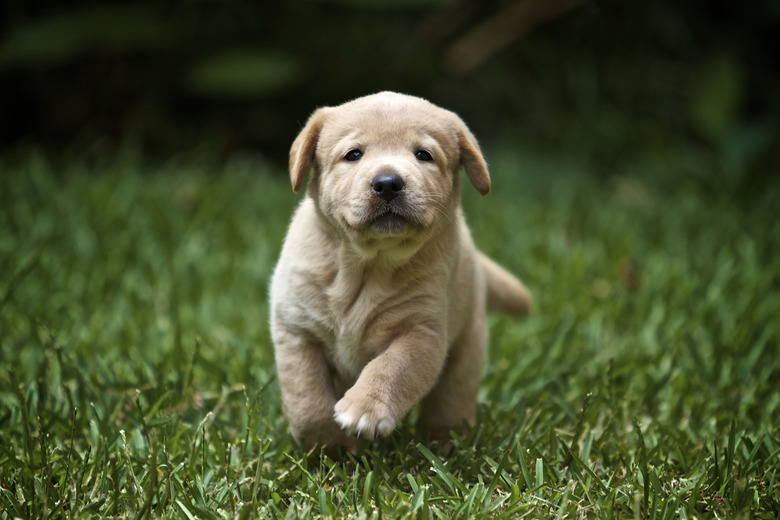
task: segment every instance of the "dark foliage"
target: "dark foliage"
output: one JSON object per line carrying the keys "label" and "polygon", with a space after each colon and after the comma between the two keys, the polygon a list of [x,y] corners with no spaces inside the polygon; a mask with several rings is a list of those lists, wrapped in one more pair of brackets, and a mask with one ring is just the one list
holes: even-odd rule
{"label": "dark foliage", "polygon": [[669,0],[636,2],[557,0],[486,1],[456,0],[255,2],[202,0],[158,2],[19,0],[4,3],[0,58],[0,147],[24,141],[105,152],[128,140],[149,153],[167,154],[202,143],[222,154],[249,150],[283,162],[288,144],[311,110],[378,90],[390,89],[419,94],[462,113],[483,139],[505,141],[519,140],[549,147],[580,145],[608,171],[616,156],[686,138],[706,152],[729,145],[739,170],[758,163],[762,172],[778,168],[778,125],[780,83],[775,54],[780,32],[780,6],[771,0],[745,4],[691,0],[683,4]]}

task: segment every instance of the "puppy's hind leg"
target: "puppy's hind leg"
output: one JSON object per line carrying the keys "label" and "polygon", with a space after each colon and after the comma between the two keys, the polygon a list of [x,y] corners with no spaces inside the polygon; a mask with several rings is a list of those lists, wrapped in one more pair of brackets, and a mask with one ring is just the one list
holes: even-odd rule
{"label": "puppy's hind leg", "polygon": [[422,401],[418,423],[418,430],[423,436],[433,440],[446,438],[453,429],[459,428],[463,431],[474,425],[475,420],[477,395],[484,365],[487,357],[488,331],[484,308],[473,312],[470,322],[451,349],[444,369],[436,385]]}

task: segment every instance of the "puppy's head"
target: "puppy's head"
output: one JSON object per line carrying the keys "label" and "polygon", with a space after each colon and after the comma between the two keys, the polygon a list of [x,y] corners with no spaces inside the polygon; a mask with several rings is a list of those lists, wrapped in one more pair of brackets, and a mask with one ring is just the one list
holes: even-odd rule
{"label": "puppy's head", "polygon": [[300,191],[308,170],[312,170],[310,193],[322,214],[354,238],[377,240],[425,235],[440,222],[446,221],[458,203],[458,175],[462,166],[475,188],[484,195],[490,191],[490,180],[486,164],[475,138],[459,117],[420,98],[388,92],[384,92],[355,100],[336,107],[321,108],[314,113],[294,142],[290,152],[290,172],[293,190]]}

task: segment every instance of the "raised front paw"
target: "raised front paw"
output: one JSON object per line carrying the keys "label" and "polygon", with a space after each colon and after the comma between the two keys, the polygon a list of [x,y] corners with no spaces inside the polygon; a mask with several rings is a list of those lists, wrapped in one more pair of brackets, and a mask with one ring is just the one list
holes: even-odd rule
{"label": "raised front paw", "polygon": [[395,429],[396,421],[392,408],[383,401],[371,396],[370,392],[363,391],[358,387],[352,387],[335,406],[334,419],[343,429],[352,434],[367,438],[387,435]]}

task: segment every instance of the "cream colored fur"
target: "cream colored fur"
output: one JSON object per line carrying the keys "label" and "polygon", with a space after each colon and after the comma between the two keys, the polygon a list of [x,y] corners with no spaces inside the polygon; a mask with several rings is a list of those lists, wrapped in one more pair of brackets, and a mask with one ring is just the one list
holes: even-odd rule
{"label": "cream colored fur", "polygon": [[[471,184],[484,196],[491,189],[487,167],[475,138],[457,115],[416,97],[386,92],[315,111],[293,144],[290,153],[290,172],[293,189],[299,191],[309,170],[311,174],[306,196],[293,217],[271,284],[271,326],[284,409],[294,438],[303,446],[354,446],[354,436],[371,438],[391,433],[400,419],[417,403],[421,403],[418,426],[424,434],[436,438],[474,423],[477,392],[487,350],[486,305],[518,315],[531,312],[532,298],[522,283],[475,248],[461,212],[459,171],[463,168]],[[403,183],[391,187],[398,194],[390,200],[388,178]]]}

